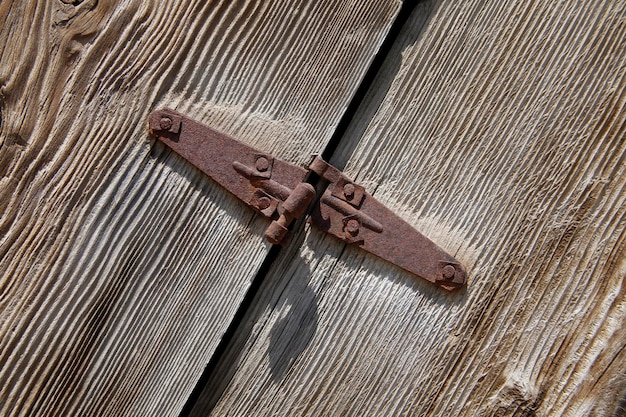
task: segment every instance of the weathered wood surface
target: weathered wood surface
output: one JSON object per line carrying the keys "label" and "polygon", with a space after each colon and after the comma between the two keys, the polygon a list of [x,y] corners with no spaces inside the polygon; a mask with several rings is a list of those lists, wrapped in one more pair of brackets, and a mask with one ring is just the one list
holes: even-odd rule
{"label": "weathered wood surface", "polygon": [[165,104],[289,161],[302,163],[323,149],[401,5],[395,0],[353,2],[319,1],[296,4],[291,1],[34,1],[17,0],[0,2],[0,214],[0,415],[30,415],[165,416],[179,413],[229,323],[269,247],[261,235],[266,222],[147,135],[147,114]]}
{"label": "weathered wood surface", "polygon": [[356,415],[360,416],[613,415],[626,391],[625,276],[626,175],[625,102],[626,33],[623,1],[476,1],[423,3],[413,14],[334,160],[339,165],[348,160],[346,172],[468,266],[470,276],[468,290],[450,295],[352,247],[347,247],[313,229],[295,239],[301,241],[282,254],[270,273],[238,337],[232,343],[193,411],[192,415],[239,416]]}

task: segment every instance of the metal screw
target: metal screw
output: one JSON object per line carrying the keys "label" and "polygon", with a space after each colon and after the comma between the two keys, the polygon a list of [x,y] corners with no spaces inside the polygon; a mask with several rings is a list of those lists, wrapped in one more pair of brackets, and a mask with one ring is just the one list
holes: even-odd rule
{"label": "metal screw", "polygon": [[353,184],[349,183],[348,183],[344,185],[343,189],[346,199],[351,200],[354,196],[355,188]]}
{"label": "metal screw", "polygon": [[358,220],[354,219],[351,219],[346,223],[345,230],[350,236],[354,236],[358,235],[360,226]]}
{"label": "metal screw", "polygon": [[442,270],[442,274],[444,279],[447,280],[452,280],[454,277],[456,273],[456,268],[452,265],[446,265]]}
{"label": "metal screw", "polygon": [[160,126],[162,130],[168,130],[171,128],[172,124],[172,120],[168,117],[162,117],[160,120]]}
{"label": "metal screw", "polygon": [[259,157],[256,161],[255,166],[258,172],[264,172],[268,170],[269,168],[269,161],[264,157]]}
{"label": "metal screw", "polygon": [[271,202],[269,198],[267,197],[260,197],[258,201],[258,207],[262,210],[267,209],[270,205]]}

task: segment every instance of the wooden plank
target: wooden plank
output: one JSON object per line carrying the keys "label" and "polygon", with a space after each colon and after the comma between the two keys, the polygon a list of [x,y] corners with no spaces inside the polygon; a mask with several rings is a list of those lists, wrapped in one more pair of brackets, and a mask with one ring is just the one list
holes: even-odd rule
{"label": "wooden plank", "polygon": [[308,415],[418,416],[549,415],[613,415],[626,390],[625,355],[626,201],[625,79],[626,51],[623,1],[575,2],[466,1],[422,3],[412,15],[333,161],[337,166],[348,160],[346,172],[468,267],[470,276],[468,290],[450,295],[378,259],[312,229],[297,238],[303,245],[284,252],[269,275],[238,338],[225,350],[230,353],[216,369],[191,415],[303,416]]}
{"label": "wooden plank", "polygon": [[400,7],[398,0],[355,2],[316,1],[297,4],[291,1],[57,1],[13,0],[0,3],[0,213],[0,415],[99,415],[178,415],[233,316],[269,247],[261,235],[267,223],[147,134],[147,114],[156,107],[170,106],[290,162],[302,163],[324,148]]}

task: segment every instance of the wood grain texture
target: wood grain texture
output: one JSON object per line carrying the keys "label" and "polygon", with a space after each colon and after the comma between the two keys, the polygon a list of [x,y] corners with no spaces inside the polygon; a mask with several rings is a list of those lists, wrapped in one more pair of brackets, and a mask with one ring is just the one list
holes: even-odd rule
{"label": "wood grain texture", "polygon": [[626,388],[625,324],[626,122],[626,34],[624,1],[479,1],[422,3],[414,12],[335,157],[334,164],[347,163],[346,172],[468,267],[470,277],[467,291],[450,295],[380,260],[311,229],[295,239],[299,244],[282,254],[267,278],[238,338],[234,340],[194,409],[193,416],[333,416],[337,415],[382,416],[601,416],[622,415]]}
{"label": "wood grain texture", "polygon": [[228,325],[269,248],[261,235],[267,223],[147,134],[147,116],[154,108],[167,105],[291,162],[302,163],[324,147],[400,7],[396,0],[363,2],[221,1],[13,1],[0,2],[0,416],[65,416],[178,415]]}

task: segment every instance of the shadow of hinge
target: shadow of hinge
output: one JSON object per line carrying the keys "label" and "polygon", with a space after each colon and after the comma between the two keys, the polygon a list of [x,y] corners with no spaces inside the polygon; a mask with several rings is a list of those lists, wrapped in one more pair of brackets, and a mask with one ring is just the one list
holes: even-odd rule
{"label": "shadow of hinge", "polygon": [[[347,243],[355,245],[449,291],[462,287],[467,280],[466,270],[459,262],[365,191],[363,187],[353,182],[340,171],[316,155],[306,170],[255,149],[223,133],[217,131],[170,109],[161,109],[153,112],[149,118],[149,132],[255,210],[272,221],[265,233],[267,240],[273,244],[285,244],[289,236],[289,226],[296,219],[304,215],[312,204],[309,219],[313,225]],[[310,170],[327,182],[321,197],[316,199],[316,192],[312,185],[304,181]]]}

